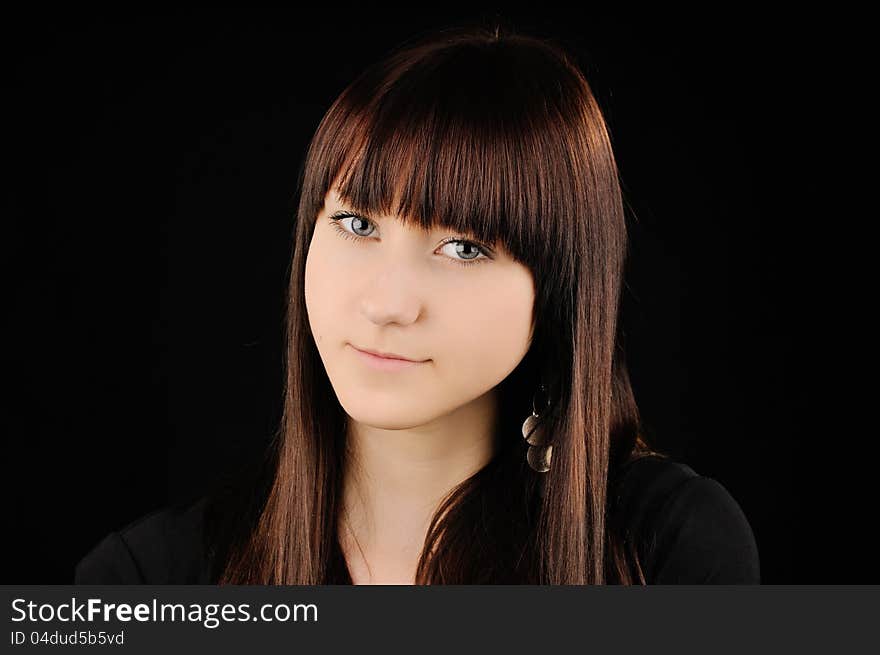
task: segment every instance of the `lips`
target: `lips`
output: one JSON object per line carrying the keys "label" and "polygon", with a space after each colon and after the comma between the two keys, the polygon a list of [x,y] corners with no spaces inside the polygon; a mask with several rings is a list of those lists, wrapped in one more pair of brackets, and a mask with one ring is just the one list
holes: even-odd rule
{"label": "lips", "polygon": [[355,349],[365,353],[373,355],[385,359],[406,361],[418,363],[427,360],[418,360],[409,358],[393,353],[385,352],[358,347],[351,344]]}

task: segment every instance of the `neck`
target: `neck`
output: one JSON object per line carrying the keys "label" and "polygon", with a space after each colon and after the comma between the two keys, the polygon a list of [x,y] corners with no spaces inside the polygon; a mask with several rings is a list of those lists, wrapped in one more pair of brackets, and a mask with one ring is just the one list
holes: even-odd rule
{"label": "neck", "polygon": [[346,434],[347,451],[344,472],[340,534],[341,544],[348,560],[361,559],[374,577],[379,569],[405,577],[415,571],[431,519],[445,496],[457,486],[488,463],[494,452],[494,436],[497,417],[497,398],[495,389],[450,413],[425,424],[405,429],[387,429],[361,424],[349,418]]}

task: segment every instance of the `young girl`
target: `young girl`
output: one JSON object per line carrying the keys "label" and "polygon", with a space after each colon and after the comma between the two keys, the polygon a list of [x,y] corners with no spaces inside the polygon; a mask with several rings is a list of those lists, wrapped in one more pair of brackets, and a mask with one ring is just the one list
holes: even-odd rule
{"label": "young girl", "polygon": [[618,173],[603,115],[583,75],[564,50],[551,41],[491,29],[449,29],[405,45],[358,77],[331,105],[312,140],[303,166],[288,298],[286,376],[283,418],[260,469],[195,503],[159,510],[112,533],[77,565],[77,583],[364,584],[582,584],[759,583],[758,553],[752,531],[738,504],[721,484],[649,448],[645,441],[620,345],[619,314],[627,238]]}

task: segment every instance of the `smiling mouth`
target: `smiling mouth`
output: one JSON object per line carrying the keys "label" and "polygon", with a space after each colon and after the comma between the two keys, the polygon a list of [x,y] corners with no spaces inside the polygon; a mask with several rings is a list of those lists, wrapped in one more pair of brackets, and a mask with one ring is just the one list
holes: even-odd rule
{"label": "smiling mouth", "polygon": [[360,349],[348,343],[361,363],[373,371],[385,373],[401,372],[417,368],[431,360],[420,361],[380,356]]}
{"label": "smiling mouth", "polygon": [[398,361],[416,363],[423,363],[430,360],[415,360],[391,353],[385,353],[368,349],[362,348],[349,344],[356,350],[364,354],[366,354],[376,358],[393,361]]}

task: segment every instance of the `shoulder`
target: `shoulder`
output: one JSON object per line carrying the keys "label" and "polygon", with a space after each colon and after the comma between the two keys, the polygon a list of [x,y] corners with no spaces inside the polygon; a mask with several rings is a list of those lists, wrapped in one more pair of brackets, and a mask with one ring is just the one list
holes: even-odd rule
{"label": "shoulder", "polygon": [[155,510],[104,536],[75,566],[74,584],[208,584],[209,566],[204,537],[204,517],[209,498],[205,496],[199,499]]}
{"label": "shoulder", "polygon": [[617,504],[628,540],[635,543],[649,584],[760,584],[760,571],[758,549],[752,529],[740,505],[727,489],[715,479],[701,475],[685,464],[664,457],[650,456],[636,460],[625,467],[615,490]]}

